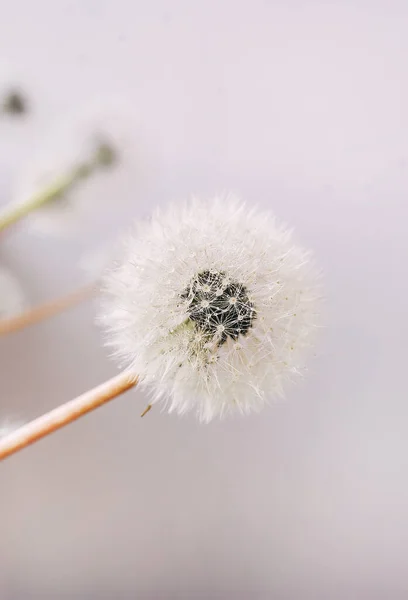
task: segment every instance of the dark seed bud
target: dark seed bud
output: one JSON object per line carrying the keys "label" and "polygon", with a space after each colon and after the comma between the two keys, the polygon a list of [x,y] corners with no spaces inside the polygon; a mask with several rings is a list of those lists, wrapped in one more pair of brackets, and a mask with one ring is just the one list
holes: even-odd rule
{"label": "dark seed bud", "polygon": [[248,297],[248,292],[245,286],[228,278],[224,272],[206,270],[198,274],[190,283],[181,296],[187,303],[187,310],[189,317],[201,331],[217,339],[220,346],[229,338],[235,340],[241,335],[246,335],[251,327],[256,316],[256,312],[253,304]]}

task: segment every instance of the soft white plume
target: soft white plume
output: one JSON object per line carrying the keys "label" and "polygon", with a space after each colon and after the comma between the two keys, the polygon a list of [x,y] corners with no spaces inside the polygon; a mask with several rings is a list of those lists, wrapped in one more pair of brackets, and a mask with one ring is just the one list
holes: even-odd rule
{"label": "soft white plume", "polygon": [[197,200],[155,211],[152,220],[137,224],[135,233],[126,241],[123,258],[106,274],[101,320],[107,332],[107,342],[124,364],[141,377],[141,385],[148,389],[154,402],[163,399],[170,409],[180,414],[194,409],[201,420],[208,422],[215,416],[237,411],[244,413],[260,409],[269,399],[283,394],[283,383],[303,370],[303,350],[309,345],[315,328],[320,296],[319,279],[309,253],[293,243],[291,232],[278,224],[272,214],[248,207],[233,196],[215,198],[208,202]]}

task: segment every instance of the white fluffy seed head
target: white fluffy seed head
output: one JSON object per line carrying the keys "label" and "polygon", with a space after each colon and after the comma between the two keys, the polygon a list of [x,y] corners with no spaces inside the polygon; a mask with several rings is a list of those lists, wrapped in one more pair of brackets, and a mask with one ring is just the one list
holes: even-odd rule
{"label": "white fluffy seed head", "polygon": [[11,317],[21,312],[27,305],[26,299],[24,293],[20,284],[16,277],[8,270],[0,266],[0,319]]}
{"label": "white fluffy seed head", "polygon": [[303,369],[303,349],[309,345],[315,327],[320,292],[319,279],[308,252],[293,244],[290,231],[277,224],[272,214],[251,209],[231,195],[206,202],[196,200],[157,211],[149,222],[140,223],[126,242],[122,259],[105,276],[103,308],[100,319],[107,332],[107,342],[125,365],[140,376],[141,384],[149,390],[152,403],[163,399],[169,410],[181,414],[194,409],[200,420],[208,422],[215,416],[237,411],[244,413],[260,409],[268,399],[281,394],[284,382]]}

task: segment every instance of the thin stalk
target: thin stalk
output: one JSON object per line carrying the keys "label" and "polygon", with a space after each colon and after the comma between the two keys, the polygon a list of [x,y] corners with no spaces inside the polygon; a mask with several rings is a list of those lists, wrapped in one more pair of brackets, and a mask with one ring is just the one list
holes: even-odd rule
{"label": "thin stalk", "polygon": [[95,283],[84,286],[73,292],[64,296],[42,304],[36,307],[27,310],[16,316],[0,319],[0,336],[18,331],[29,326],[33,325],[59,314],[68,309],[91,297],[95,292],[96,287]]}
{"label": "thin stalk", "polygon": [[44,190],[34,195],[26,201],[21,203],[11,203],[0,210],[0,232],[10,226],[14,224],[26,216],[33,211],[38,209],[47,203],[57,198],[69,189],[78,178],[78,174],[74,172],[69,174],[62,176],[56,181]]}
{"label": "thin stalk", "polygon": [[11,203],[0,210],[0,232],[46,204],[57,199],[82,180],[87,179],[98,170],[108,168],[115,164],[117,158],[115,150],[109,143],[101,141],[96,147],[93,156],[74,167],[65,174],[63,174],[42,191],[29,198],[24,202],[18,203]]}
{"label": "thin stalk", "polygon": [[137,385],[138,379],[126,372],[122,373],[116,376],[70,401],[56,408],[12,432],[0,440],[0,461],[11,455],[74,421],[110,401]]}

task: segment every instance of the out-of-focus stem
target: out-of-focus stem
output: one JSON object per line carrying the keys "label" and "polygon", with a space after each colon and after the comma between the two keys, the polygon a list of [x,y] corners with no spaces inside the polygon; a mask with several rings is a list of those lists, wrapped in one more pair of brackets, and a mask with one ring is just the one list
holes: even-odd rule
{"label": "out-of-focus stem", "polygon": [[23,312],[21,314],[11,317],[0,319],[0,335],[3,335],[14,332],[35,324],[52,317],[90,298],[95,293],[96,287],[96,283],[84,286],[77,290],[71,293]]}
{"label": "out-of-focus stem", "polygon": [[11,203],[0,210],[0,232],[10,226],[14,224],[26,216],[33,211],[39,208],[58,197],[69,189],[77,179],[75,172],[61,177],[51,185],[39,193],[34,195],[26,201],[21,203]]}
{"label": "out-of-focus stem", "polygon": [[97,146],[93,155],[90,159],[79,163],[65,174],[63,174],[47,187],[43,190],[29,198],[25,202],[17,203],[11,203],[0,210],[0,232],[10,226],[14,224],[34,211],[55,200],[65,193],[82,180],[86,179],[99,169],[105,169],[110,167],[115,164],[117,157],[114,148],[105,142],[101,142]]}

